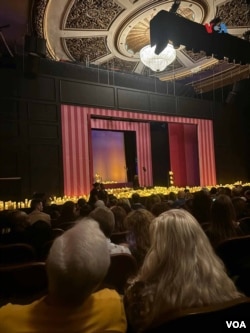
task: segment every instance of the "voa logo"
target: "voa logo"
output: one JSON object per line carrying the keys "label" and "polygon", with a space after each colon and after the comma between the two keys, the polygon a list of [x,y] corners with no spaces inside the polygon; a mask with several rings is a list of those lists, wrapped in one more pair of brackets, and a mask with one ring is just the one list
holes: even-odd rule
{"label": "voa logo", "polygon": [[244,321],[239,321],[241,322],[237,321],[226,321],[226,324],[228,328],[246,328],[246,325]]}

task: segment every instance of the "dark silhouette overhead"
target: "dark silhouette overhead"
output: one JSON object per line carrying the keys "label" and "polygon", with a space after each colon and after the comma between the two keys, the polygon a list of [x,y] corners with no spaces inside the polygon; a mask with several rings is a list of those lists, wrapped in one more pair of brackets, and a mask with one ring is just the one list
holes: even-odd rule
{"label": "dark silhouette overhead", "polygon": [[226,31],[226,26],[222,23],[218,23],[219,19],[211,21],[210,24],[204,25],[194,22],[174,13],[161,10],[150,22],[150,40],[151,46],[156,46],[155,53],[159,55],[167,45],[169,41],[172,41],[173,45],[177,47],[181,44],[185,45],[186,49],[193,50],[195,52],[204,51],[208,57],[212,55],[219,60],[226,58],[231,62],[242,64],[242,65],[250,63],[250,44],[248,41],[229,34]]}

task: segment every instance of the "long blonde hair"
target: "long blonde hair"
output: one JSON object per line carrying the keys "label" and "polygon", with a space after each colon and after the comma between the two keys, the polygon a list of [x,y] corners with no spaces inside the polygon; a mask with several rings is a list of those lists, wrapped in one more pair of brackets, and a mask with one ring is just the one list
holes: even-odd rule
{"label": "long blonde hair", "polygon": [[196,306],[214,304],[242,296],[237,290],[233,282],[226,273],[225,268],[222,262],[216,255],[207,237],[196,219],[188,212],[182,209],[171,209],[153,220],[150,226],[151,245],[136,280],[143,281],[147,287],[147,289],[151,298],[153,294],[152,304],[152,308],[149,314],[148,320],[155,318],[163,311]]}

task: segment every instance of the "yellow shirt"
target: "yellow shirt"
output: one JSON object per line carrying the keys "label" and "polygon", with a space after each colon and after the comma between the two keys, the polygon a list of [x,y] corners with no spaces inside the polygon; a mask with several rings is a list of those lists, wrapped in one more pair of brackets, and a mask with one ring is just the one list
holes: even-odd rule
{"label": "yellow shirt", "polygon": [[72,309],[60,307],[56,307],[52,305],[47,304],[44,297],[28,305],[24,305],[8,304],[0,308],[0,333],[60,333],[81,333],[114,332],[121,333],[126,332],[127,325],[122,298],[116,291],[108,289],[103,289],[92,294],[84,303],[81,307]]}

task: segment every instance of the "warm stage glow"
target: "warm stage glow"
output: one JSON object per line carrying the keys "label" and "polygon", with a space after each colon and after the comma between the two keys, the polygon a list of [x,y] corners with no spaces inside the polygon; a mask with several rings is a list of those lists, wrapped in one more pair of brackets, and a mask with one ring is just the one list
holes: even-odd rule
{"label": "warm stage glow", "polygon": [[96,130],[92,130],[92,142],[93,164],[93,173],[94,175],[98,174],[101,182],[116,182],[120,183],[127,182],[127,176],[125,155],[124,138],[124,133],[119,131]]}

